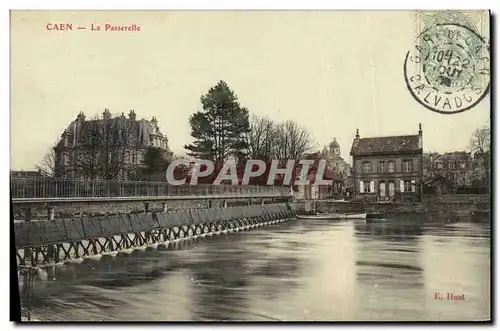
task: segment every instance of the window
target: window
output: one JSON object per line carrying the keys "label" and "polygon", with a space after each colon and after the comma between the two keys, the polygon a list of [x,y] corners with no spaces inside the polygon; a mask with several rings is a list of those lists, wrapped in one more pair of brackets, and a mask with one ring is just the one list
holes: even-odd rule
{"label": "window", "polygon": [[405,180],[404,183],[404,192],[411,192],[412,190],[412,185],[411,181],[407,180]]}
{"label": "window", "polygon": [[455,167],[455,165],[453,161],[449,161],[448,164],[449,169],[454,169]]}
{"label": "window", "polygon": [[363,185],[364,189],[365,192],[369,193],[371,192],[370,187],[371,189],[370,181],[364,181]]}
{"label": "window", "polygon": [[364,162],[363,165],[363,172],[366,173],[371,173],[371,163],[369,162]]}
{"label": "window", "polygon": [[387,163],[388,173],[394,173],[395,169],[394,171],[394,162],[392,161],[390,161]]}
{"label": "window", "polygon": [[414,171],[412,169],[412,161],[410,160],[405,160],[403,163],[403,172],[410,172]]}
{"label": "window", "polygon": [[449,173],[449,180],[454,181],[455,178],[454,173]]}
{"label": "window", "polygon": [[381,181],[380,183],[379,181],[379,196],[381,197],[385,197],[386,195],[386,186],[385,182]]}
{"label": "window", "polygon": [[393,197],[395,193],[395,183],[393,181],[389,181],[388,186],[388,193],[390,197]]}
{"label": "window", "polygon": [[379,173],[384,173],[385,171],[385,162],[383,161],[379,161],[378,170]]}

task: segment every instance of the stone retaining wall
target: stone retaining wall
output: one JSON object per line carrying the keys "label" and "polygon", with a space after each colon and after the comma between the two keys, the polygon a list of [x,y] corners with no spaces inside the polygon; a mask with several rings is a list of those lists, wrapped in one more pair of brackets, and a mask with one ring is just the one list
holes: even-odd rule
{"label": "stone retaining wall", "polygon": [[[400,214],[411,213],[429,213],[447,211],[459,214],[467,214],[473,211],[482,211],[490,209],[490,203],[478,203],[469,201],[455,202],[441,202],[431,199],[425,199],[423,203],[409,204],[393,204],[373,203],[345,202],[324,201],[326,200],[315,201],[315,208],[316,212],[325,212],[348,213],[364,212],[366,211],[383,213],[388,212]],[[305,201],[298,201],[294,203],[299,211],[305,211],[306,203]],[[311,209],[313,202],[311,200]]]}

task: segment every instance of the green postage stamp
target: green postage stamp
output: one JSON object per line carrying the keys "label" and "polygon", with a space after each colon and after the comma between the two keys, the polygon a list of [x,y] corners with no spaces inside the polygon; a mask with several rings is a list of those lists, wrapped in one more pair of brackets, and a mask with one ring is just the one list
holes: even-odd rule
{"label": "green postage stamp", "polygon": [[417,34],[415,45],[406,55],[404,67],[404,75],[408,89],[415,100],[425,107],[433,111],[444,114],[455,114],[471,109],[476,105],[487,95],[490,85],[490,63],[489,22],[490,18],[488,12],[444,11],[435,12],[417,11]]}

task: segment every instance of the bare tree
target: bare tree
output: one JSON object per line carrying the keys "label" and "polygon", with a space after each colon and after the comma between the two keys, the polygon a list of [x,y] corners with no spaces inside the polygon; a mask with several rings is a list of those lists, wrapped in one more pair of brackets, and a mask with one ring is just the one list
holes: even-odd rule
{"label": "bare tree", "polygon": [[480,173],[478,177],[479,177],[485,187],[489,187],[490,162],[491,152],[491,144],[490,146],[491,132],[489,127],[490,126],[486,125],[482,127],[475,130],[470,140],[469,147],[473,156],[474,161],[479,165],[480,171],[476,171],[479,169],[475,169],[475,173]]}
{"label": "bare tree", "polygon": [[480,128],[479,128],[474,131],[469,143],[469,147],[473,155],[474,159],[481,161],[481,165],[483,166],[485,170],[489,171],[490,167],[490,153],[491,149],[490,142],[491,134],[489,126],[486,125]]}
{"label": "bare tree", "polygon": [[266,117],[259,117],[254,115],[251,119],[251,129],[247,137],[249,149],[249,155],[254,158],[266,160],[277,159],[293,159],[298,160],[306,154],[312,152],[317,145],[313,142],[312,136],[306,129],[295,122],[290,120],[283,123],[278,124]]}
{"label": "bare tree", "polygon": [[75,168],[76,172],[81,174],[85,177],[92,179],[118,179],[125,173],[130,156],[134,139],[131,133],[131,124],[124,116],[120,117],[101,119],[97,117],[88,121],[82,122],[79,135],[78,135],[75,159]]}
{"label": "bare tree", "polygon": [[306,154],[310,153],[317,147],[312,138],[311,134],[306,129],[295,122],[290,120],[276,125],[273,137],[273,153],[275,158],[282,159],[291,159],[298,160]]}
{"label": "bare tree", "polygon": [[319,146],[313,141],[312,136],[303,126],[299,126],[296,122],[290,121],[286,121],[284,127],[285,125],[285,134],[287,137],[288,148],[287,152],[288,158],[297,160],[307,153],[311,152]]}
{"label": "bare tree", "polygon": [[53,146],[46,153],[36,167],[44,176],[52,177],[56,176],[56,153]]}
{"label": "bare tree", "polygon": [[275,125],[273,121],[267,117],[260,117],[252,114],[250,121],[250,130],[246,136],[248,148],[249,156],[254,159],[258,159],[267,161],[273,158],[272,151],[273,138],[274,133]]}

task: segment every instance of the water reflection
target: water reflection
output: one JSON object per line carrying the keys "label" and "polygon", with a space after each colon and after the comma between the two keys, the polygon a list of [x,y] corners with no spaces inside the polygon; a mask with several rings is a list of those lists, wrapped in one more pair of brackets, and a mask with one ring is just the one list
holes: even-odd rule
{"label": "water reflection", "polygon": [[[304,321],[407,320],[464,320],[489,318],[490,227],[484,224],[459,222],[455,224],[426,221],[425,217],[413,215],[382,223],[371,224],[361,220],[349,221],[305,220],[244,232],[189,241],[173,250],[135,253],[134,256],[101,262],[94,269],[48,282],[35,312],[42,320],[192,320]],[[435,292],[465,294],[467,300],[460,302],[439,301],[434,299]]]}

